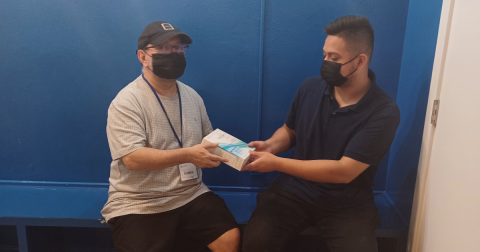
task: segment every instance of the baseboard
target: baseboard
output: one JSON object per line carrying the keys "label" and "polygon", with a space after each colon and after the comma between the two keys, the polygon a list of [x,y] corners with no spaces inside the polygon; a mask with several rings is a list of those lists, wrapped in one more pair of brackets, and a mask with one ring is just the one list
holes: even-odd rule
{"label": "baseboard", "polygon": [[385,190],[383,193],[383,194],[388,203],[391,205],[394,211],[402,222],[403,225],[405,226],[409,226],[409,222],[394,203],[393,202],[391,198]]}

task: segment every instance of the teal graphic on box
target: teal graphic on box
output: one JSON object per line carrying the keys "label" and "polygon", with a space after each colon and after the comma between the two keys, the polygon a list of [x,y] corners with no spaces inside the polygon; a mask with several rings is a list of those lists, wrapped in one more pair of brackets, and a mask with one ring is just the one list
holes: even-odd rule
{"label": "teal graphic on box", "polygon": [[208,142],[209,143],[219,143],[218,147],[214,148],[208,149],[212,154],[227,158],[229,160],[226,164],[238,170],[240,170],[248,161],[250,157],[249,150],[255,150],[255,148],[248,147],[247,143],[244,142],[234,137],[219,129],[217,129],[202,139],[202,143]]}

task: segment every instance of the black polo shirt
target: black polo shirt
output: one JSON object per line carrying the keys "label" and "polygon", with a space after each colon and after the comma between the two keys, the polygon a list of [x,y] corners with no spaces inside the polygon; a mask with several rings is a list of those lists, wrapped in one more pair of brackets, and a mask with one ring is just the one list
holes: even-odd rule
{"label": "black polo shirt", "polygon": [[366,170],[350,183],[346,184],[339,184],[314,182],[290,175],[282,173],[273,181],[281,184],[285,190],[314,205],[342,208],[357,206],[373,202],[373,193],[372,188],[377,167],[390,147],[400,120],[400,113],[397,105],[376,83],[375,74],[370,69],[368,74],[371,81],[371,87],[357,104],[339,108],[339,104],[334,97],[333,89],[319,76],[310,77],[303,82],[297,91],[290,108],[286,121],[286,126],[296,131],[296,139],[295,148],[292,158],[299,160],[339,160],[344,156],[371,165]]}

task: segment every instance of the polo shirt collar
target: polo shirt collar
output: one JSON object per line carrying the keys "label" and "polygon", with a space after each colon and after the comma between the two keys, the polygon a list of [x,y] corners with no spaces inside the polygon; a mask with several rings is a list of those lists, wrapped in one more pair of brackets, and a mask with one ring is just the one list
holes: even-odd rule
{"label": "polo shirt collar", "polygon": [[[376,76],[374,72],[370,69],[368,71],[368,76],[371,81],[371,85],[369,89],[366,94],[362,97],[358,103],[345,107],[344,108],[344,109],[356,111],[356,112],[360,111],[366,107],[370,101],[374,96],[375,92],[378,87],[376,83]],[[333,87],[327,84],[325,89],[324,94],[330,97],[333,97]]]}

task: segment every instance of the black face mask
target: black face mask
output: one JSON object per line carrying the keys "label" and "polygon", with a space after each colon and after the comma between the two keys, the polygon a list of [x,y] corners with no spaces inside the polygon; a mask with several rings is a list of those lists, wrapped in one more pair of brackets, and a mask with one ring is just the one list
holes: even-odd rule
{"label": "black face mask", "polygon": [[323,62],[320,71],[322,77],[326,82],[328,85],[332,86],[336,86],[338,87],[342,85],[348,81],[347,77],[354,73],[357,69],[356,69],[351,73],[344,77],[340,72],[342,66],[351,62],[356,58],[360,55],[358,55],[354,57],[354,58],[347,62],[343,64],[335,62],[323,60]]}
{"label": "black face mask", "polygon": [[164,79],[177,79],[182,76],[186,67],[186,62],[184,53],[178,53],[174,52],[169,54],[151,54],[152,60],[152,64],[153,68],[152,72],[157,76]]}

